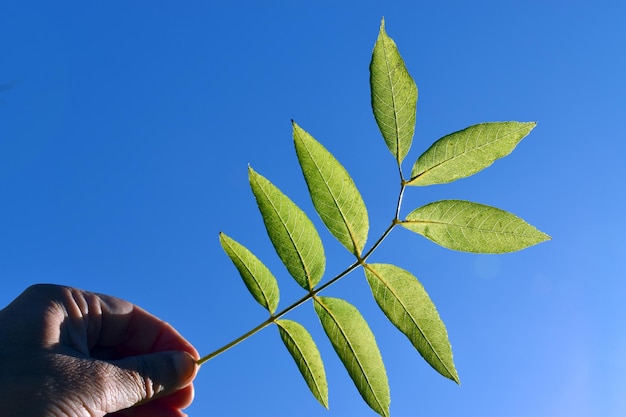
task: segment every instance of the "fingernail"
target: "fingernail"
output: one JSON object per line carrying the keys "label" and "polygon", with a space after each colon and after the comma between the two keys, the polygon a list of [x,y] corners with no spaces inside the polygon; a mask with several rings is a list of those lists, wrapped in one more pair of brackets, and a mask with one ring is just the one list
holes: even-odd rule
{"label": "fingernail", "polygon": [[194,360],[188,353],[184,352],[177,352],[173,354],[173,358],[174,366],[180,381],[186,381],[192,377],[195,371],[196,365]]}

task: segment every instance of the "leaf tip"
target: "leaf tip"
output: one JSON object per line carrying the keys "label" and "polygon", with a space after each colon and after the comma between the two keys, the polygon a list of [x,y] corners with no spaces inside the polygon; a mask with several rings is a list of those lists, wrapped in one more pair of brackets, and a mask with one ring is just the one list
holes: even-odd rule
{"label": "leaf tip", "polygon": [[379,32],[379,39],[388,37],[388,36],[385,29],[385,20],[384,15],[381,19],[380,27]]}
{"label": "leaf tip", "polygon": [[454,382],[459,386],[461,385],[460,379],[458,375],[457,371],[454,367],[454,364],[452,370],[451,368],[450,376],[447,377]]}
{"label": "leaf tip", "polygon": [[298,139],[296,138],[304,131],[292,118],[292,123],[293,133],[294,139]]}
{"label": "leaf tip", "polygon": [[258,182],[258,178],[263,177],[255,171],[249,163],[248,165],[248,180],[254,191],[254,186],[253,184]]}
{"label": "leaf tip", "polygon": [[[552,237],[546,233],[538,229],[535,229],[537,233],[536,236],[536,243],[532,244],[538,244],[552,240]],[[533,245],[528,245],[531,246]]]}

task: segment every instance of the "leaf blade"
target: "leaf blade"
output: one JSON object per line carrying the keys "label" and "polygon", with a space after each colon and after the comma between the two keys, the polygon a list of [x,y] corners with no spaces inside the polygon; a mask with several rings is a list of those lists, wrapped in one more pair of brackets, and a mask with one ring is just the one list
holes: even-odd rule
{"label": "leaf blade", "polygon": [[279,289],[276,279],[267,267],[250,251],[245,247],[225,234],[220,232],[219,236],[221,245],[223,249],[229,257],[239,272],[246,286],[256,301],[268,310],[272,315],[278,306],[279,298]]}
{"label": "leaf blade", "polygon": [[540,231],[517,216],[497,208],[467,201],[459,200],[443,200],[428,204],[409,213],[401,225],[406,228],[421,235],[446,248],[465,252],[482,253],[505,253],[517,251],[550,239],[548,235]]}
{"label": "leaf blade", "polygon": [[331,233],[351,252],[355,255],[360,256],[365,245],[369,229],[369,221],[365,204],[353,180],[345,169],[333,155],[320,143],[293,121],[293,135],[297,156],[315,208],[320,217]]}
{"label": "leaf blade", "polygon": [[491,122],[478,124],[445,136],[438,140],[417,159],[413,167],[408,185],[419,186],[447,183],[470,176],[485,169],[498,159],[510,154],[520,141],[536,126],[536,122]]}
{"label": "leaf blade", "polygon": [[270,239],[279,257],[293,278],[306,290],[312,289],[322,278],[325,268],[325,260],[324,249],[320,238],[313,224],[306,214],[290,199],[268,180],[249,167],[249,180]]}
{"label": "leaf blade", "polygon": [[344,300],[336,298],[324,297],[314,297],[314,308],[331,343],[365,402],[375,411],[383,416],[388,416],[390,400],[389,387],[385,368],[373,334],[368,325],[356,308]]}
{"label": "leaf blade", "polygon": [[420,282],[409,272],[394,265],[386,264],[366,264],[364,270],[369,285],[376,302],[387,317],[410,341],[423,358],[438,372],[445,377],[459,383],[458,375],[454,365],[452,351],[445,326],[430,298]]}
{"label": "leaf blade", "polygon": [[405,157],[411,146],[414,134],[418,91],[415,83],[410,75],[393,39],[385,33],[384,18],[381,22],[379,34],[373,50],[370,66],[370,78],[371,100],[374,115],[382,135],[389,149],[399,165]]}
{"label": "leaf blade", "polygon": [[287,349],[290,353],[311,392],[314,396],[324,407],[328,409],[328,388],[324,366],[318,349],[309,332],[300,324],[294,321],[282,319],[276,321],[281,338]]}

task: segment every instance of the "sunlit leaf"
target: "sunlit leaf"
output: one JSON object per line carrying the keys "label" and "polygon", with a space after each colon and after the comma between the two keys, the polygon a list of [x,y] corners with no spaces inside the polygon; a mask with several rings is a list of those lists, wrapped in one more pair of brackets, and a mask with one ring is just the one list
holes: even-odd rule
{"label": "sunlit leaf", "polygon": [[314,305],[317,314],[328,337],[364,400],[375,411],[383,416],[388,416],[390,400],[389,387],[385,368],[375,338],[368,325],[356,308],[344,300],[335,298],[323,297],[316,297]]}
{"label": "sunlit leaf", "polygon": [[533,122],[493,122],[474,125],[446,136],[438,140],[418,158],[413,167],[408,185],[422,186],[447,183],[470,176],[488,167],[496,160],[510,154],[519,142],[537,125]]}
{"label": "sunlit leaf", "polygon": [[372,108],[377,123],[387,146],[399,164],[400,164],[410,149],[414,134],[416,113],[416,106],[418,93],[416,85],[409,73],[394,41],[385,33],[384,18],[380,26],[379,34],[373,50],[370,66],[370,80]]}
{"label": "sunlit leaf", "polygon": [[442,246],[450,249],[467,252],[484,253],[501,253],[517,251],[550,239],[548,235],[538,230],[518,217],[500,209],[468,201],[454,200],[445,200],[431,203],[412,211],[401,224],[406,228],[422,235]]}
{"label": "sunlit leaf", "polygon": [[328,408],[328,389],[324,366],[319,351],[310,334],[304,327],[295,321],[287,320],[277,320],[276,322],[282,339],[284,343],[294,360],[306,383],[314,396],[324,407]]}
{"label": "sunlit leaf", "polygon": [[435,306],[420,282],[409,272],[394,265],[386,264],[367,264],[364,269],[367,280],[376,301],[382,310],[389,319],[401,332],[405,334],[424,359],[436,370],[444,376],[459,383],[458,375],[454,365],[451,348],[445,326],[440,318]]}
{"label": "sunlit leaf", "polygon": [[313,203],[323,222],[334,236],[350,251],[357,256],[360,256],[367,239],[369,224],[366,207],[361,196],[352,179],[346,170],[328,150],[294,122],[293,127],[293,133],[296,151]]}
{"label": "sunlit leaf", "polygon": [[275,278],[269,270],[255,255],[242,245],[233,239],[223,233],[219,233],[220,241],[222,247],[233,263],[239,272],[246,286],[257,302],[267,309],[272,315],[278,306],[279,298],[279,291],[277,282]]}
{"label": "sunlit leaf", "polygon": [[267,179],[249,168],[249,177],[250,183],[265,224],[267,232],[277,253],[291,275],[304,289],[310,290],[319,282],[323,275],[325,267],[325,260],[324,249],[320,238],[312,222],[303,211]]}

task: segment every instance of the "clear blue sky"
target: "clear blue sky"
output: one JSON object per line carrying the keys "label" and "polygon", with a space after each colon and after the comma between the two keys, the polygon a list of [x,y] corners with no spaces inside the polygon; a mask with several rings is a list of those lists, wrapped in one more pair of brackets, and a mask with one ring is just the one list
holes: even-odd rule
{"label": "clear blue sky", "polygon": [[[327,246],[329,275],[352,262],[315,216],[297,165],[291,137],[291,118],[328,147],[351,173],[369,209],[372,236],[382,232],[392,218],[397,184],[395,165],[379,134],[369,104],[368,64],[382,15],[419,88],[416,136],[404,170],[437,138],[475,123],[506,120],[537,121],[539,126],[509,155],[478,175],[450,184],[408,190],[403,213],[430,201],[449,198],[468,199],[511,211],[552,236],[553,240],[521,252],[501,256],[473,255],[448,251],[404,230],[395,230],[373,259],[398,264],[414,273],[429,291],[449,332],[461,386],[444,379],[426,365],[407,340],[390,325],[373,302],[361,273],[354,273],[324,293],[345,298],[359,307],[377,337],[391,383],[391,416],[626,416],[626,246],[624,239],[626,96],[626,6],[622,1],[318,2],[309,7],[297,2],[68,2],[3,1],[0,5],[0,155],[0,307],[7,304],[32,282],[55,282],[114,295],[133,301],[174,325],[205,355],[266,319],[265,311],[252,300],[217,240],[221,230],[247,245],[273,269],[282,289],[282,308],[302,294],[272,251],[247,183],[247,164],[270,179],[313,217]],[[274,329],[270,327],[203,366],[196,381],[196,400],[188,410],[190,416],[374,416],[361,399],[324,336],[309,303],[288,316],[305,324],[317,341],[328,370],[330,411],[316,404]]]}

